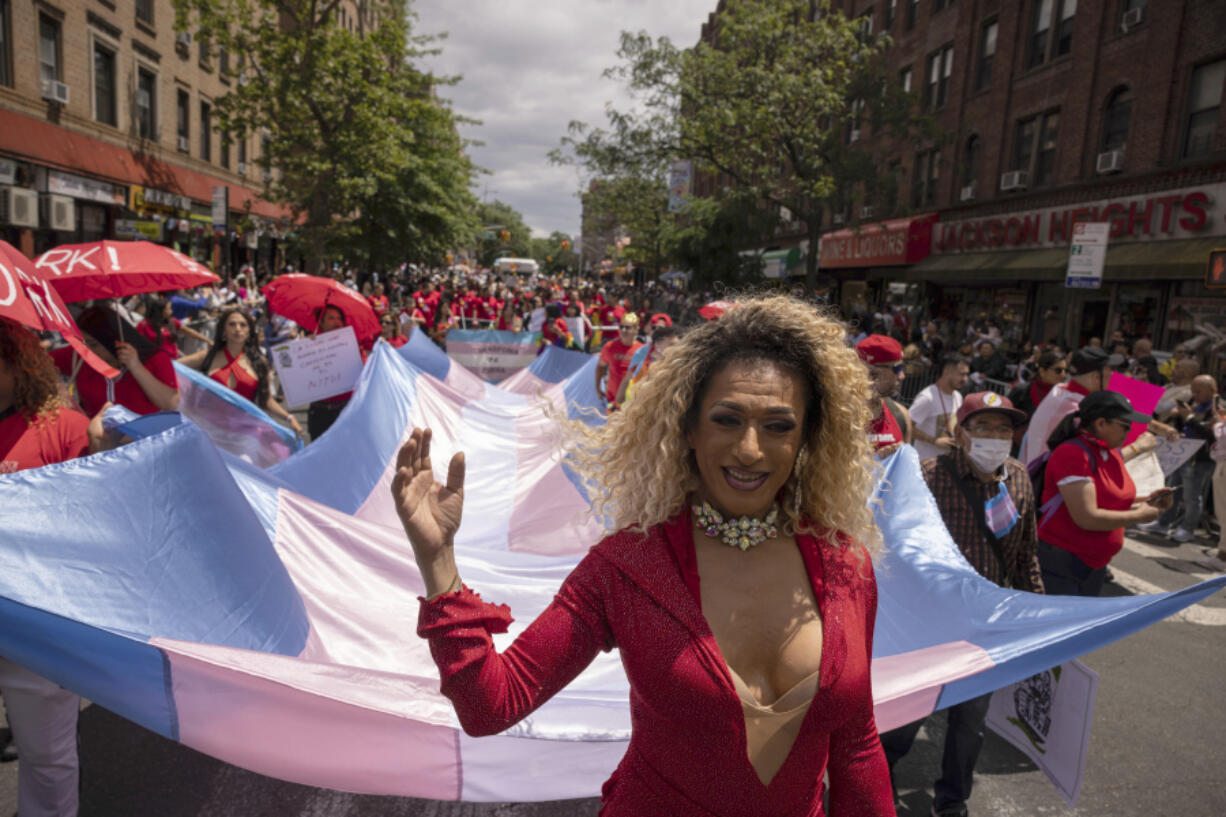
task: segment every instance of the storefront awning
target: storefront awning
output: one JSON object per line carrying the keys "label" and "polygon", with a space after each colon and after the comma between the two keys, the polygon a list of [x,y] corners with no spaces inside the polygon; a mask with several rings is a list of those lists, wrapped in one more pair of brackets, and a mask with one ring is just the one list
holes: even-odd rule
{"label": "storefront awning", "polygon": [[[995,285],[1019,280],[1062,281],[1066,274],[1069,251],[1065,247],[1024,251],[967,253],[934,255],[912,266],[907,272],[907,280],[940,283],[976,283]],[[1210,250],[1226,246],[1226,237],[1124,243],[1109,246],[1104,268],[1104,280],[1143,280],[1203,278]]]}
{"label": "storefront awning", "polygon": [[803,260],[803,253],[799,247],[764,252],[761,256],[763,277],[774,279],[786,277],[792,270],[800,266]]}

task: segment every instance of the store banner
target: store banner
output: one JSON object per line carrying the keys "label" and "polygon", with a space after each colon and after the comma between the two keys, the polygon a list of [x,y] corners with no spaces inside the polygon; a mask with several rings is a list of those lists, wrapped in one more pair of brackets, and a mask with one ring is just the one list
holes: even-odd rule
{"label": "store banner", "polygon": [[993,694],[987,718],[987,726],[1032,760],[1051,781],[1071,809],[1075,808],[1084,774],[1098,679],[1097,674],[1078,661],[1074,660],[999,690]]}
{"label": "store banner", "polygon": [[162,238],[162,223],[157,221],[119,219],[115,220],[115,233],[118,238],[135,240],[146,239],[156,242],[160,242]]}
{"label": "store banner", "polygon": [[669,185],[669,200],[668,209],[671,214],[683,210],[685,199],[692,192],[693,162],[686,160],[680,160],[672,163],[670,170]]}
{"label": "store banner", "polygon": [[105,204],[127,205],[127,189],[109,183],[59,171],[47,170],[46,175],[47,192]]}
{"label": "store banner", "polygon": [[829,233],[822,236],[820,246],[820,268],[848,268],[908,265],[927,258],[931,250],[933,223],[936,218],[934,213],[913,218],[884,221]]}
{"label": "store banner", "polygon": [[302,407],[314,401],[332,397],[353,390],[361,374],[363,364],[353,327],[344,326],[339,329],[312,337],[298,339],[275,346],[271,349],[274,366],[285,393],[286,403],[292,408]]}
{"label": "store banner", "polygon": [[1078,222],[1073,228],[1073,238],[1070,248],[1065,287],[1096,289],[1101,288],[1111,225],[1105,222],[1095,223]]}

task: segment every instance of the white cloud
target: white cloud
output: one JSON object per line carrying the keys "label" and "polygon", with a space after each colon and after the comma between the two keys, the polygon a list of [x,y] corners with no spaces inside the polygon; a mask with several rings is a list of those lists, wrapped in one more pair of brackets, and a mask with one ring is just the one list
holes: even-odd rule
{"label": "white cloud", "polygon": [[462,128],[462,135],[486,143],[470,150],[475,162],[493,173],[480,178],[477,194],[500,199],[518,209],[538,236],[557,230],[577,235],[580,221],[579,180],[574,169],[551,166],[546,153],[558,145],[572,119],[602,127],[606,103],[624,106],[628,100],[617,84],[601,77],[603,70],[614,65],[621,30],[645,30],[654,37],[666,36],[681,47],[693,44],[717,0],[416,0],[418,33],[448,33],[441,56],[431,59],[427,65],[437,73],[464,76],[458,85],[441,89],[441,95],[451,100],[457,113],[483,121],[481,126]]}

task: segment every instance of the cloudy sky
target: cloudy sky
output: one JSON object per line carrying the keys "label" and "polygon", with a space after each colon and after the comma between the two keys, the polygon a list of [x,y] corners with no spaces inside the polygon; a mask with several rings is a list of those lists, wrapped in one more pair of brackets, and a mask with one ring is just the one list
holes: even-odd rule
{"label": "cloudy sky", "polygon": [[615,63],[620,30],[646,30],[654,36],[666,36],[679,45],[693,45],[717,0],[416,0],[419,33],[447,32],[443,54],[428,64],[438,73],[463,75],[460,85],[442,89],[442,95],[451,99],[457,112],[481,121],[481,126],[465,128],[462,135],[486,143],[471,150],[475,162],[492,173],[479,178],[476,195],[504,201],[519,210],[538,236],[557,229],[573,235],[579,232],[580,206],[576,196],[580,181],[574,169],[549,165],[547,154],[565,134],[572,119],[603,126],[605,103],[624,106],[626,99],[616,84],[600,77],[603,70]]}

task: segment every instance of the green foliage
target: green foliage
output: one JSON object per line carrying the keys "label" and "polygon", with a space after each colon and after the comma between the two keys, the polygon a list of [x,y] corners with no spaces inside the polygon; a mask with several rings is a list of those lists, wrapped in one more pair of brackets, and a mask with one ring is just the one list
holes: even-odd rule
{"label": "green foliage", "polygon": [[532,243],[531,230],[525,222],[521,214],[511,206],[499,200],[492,202],[480,203],[475,208],[480,225],[476,243],[477,259],[482,266],[491,267],[496,259],[500,257],[532,258]]}
{"label": "green foliage", "polygon": [[339,0],[175,0],[177,30],[192,30],[216,52],[226,49],[233,89],[215,101],[215,126],[232,142],[247,140],[256,162],[272,174],[265,196],[292,209],[308,256],[315,266],[330,258],[345,257],[383,266],[402,261],[436,261],[447,248],[471,240],[477,230],[469,184],[475,172],[456,129],[458,118],[435,94],[436,87],[458,81],[425,73],[413,63],[436,49],[436,38],[414,34],[409,0],[372,0],[370,17],[359,17],[357,32],[338,26]]}
{"label": "green foliage", "polygon": [[542,238],[535,237],[531,239],[531,257],[539,263],[543,272],[551,275],[560,274],[567,274],[578,270],[579,266],[578,256],[574,251],[573,238],[569,235],[555,230],[548,237]]}

